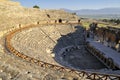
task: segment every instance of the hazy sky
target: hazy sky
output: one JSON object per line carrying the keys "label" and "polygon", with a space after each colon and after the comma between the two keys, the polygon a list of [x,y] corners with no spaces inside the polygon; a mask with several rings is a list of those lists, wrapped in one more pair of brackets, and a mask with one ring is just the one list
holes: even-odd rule
{"label": "hazy sky", "polygon": [[15,0],[13,1],[17,1],[21,3],[21,5],[22,5],[26,7],[31,7],[35,5],[41,6],[40,7],[40,8],[55,9],[65,8],[70,9],[98,9],[103,8],[116,7],[120,7],[120,0]]}

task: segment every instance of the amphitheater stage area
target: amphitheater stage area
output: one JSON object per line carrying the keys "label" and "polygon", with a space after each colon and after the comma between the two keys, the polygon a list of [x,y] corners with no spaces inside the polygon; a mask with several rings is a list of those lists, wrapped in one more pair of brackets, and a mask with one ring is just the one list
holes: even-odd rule
{"label": "amphitheater stage area", "polygon": [[78,69],[85,70],[97,70],[104,69],[107,67],[100,62],[100,61],[87,51],[86,51],[85,47],[81,45],[80,47],[79,45],[79,49],[75,49],[70,51],[71,52],[67,52],[61,55],[64,62],[68,63],[66,64],[72,67],[75,67],[73,68],[80,70]]}
{"label": "amphitheater stage area", "polygon": [[99,51],[101,51],[99,53],[105,57],[107,59],[112,59],[114,65],[118,67],[120,70],[120,53],[111,48],[106,46],[99,42],[89,38],[88,40],[87,38],[87,40],[91,46],[98,50]]}

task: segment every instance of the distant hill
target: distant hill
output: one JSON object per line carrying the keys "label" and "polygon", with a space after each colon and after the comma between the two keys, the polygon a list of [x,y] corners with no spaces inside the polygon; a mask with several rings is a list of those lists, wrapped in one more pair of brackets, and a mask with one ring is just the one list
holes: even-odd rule
{"label": "distant hill", "polygon": [[101,9],[87,9],[75,10],[63,9],[64,10],[68,12],[75,12],[80,15],[90,15],[97,14],[95,15],[100,14],[120,14],[120,8],[105,8]]}
{"label": "distant hill", "polygon": [[71,13],[75,13],[81,17],[90,18],[97,18],[95,19],[100,18],[120,18],[120,8],[105,8],[101,9],[86,9],[76,10],[62,9],[64,10]]}
{"label": "distant hill", "polygon": [[84,14],[84,15],[97,14],[120,14],[120,8],[105,8],[103,9],[95,9],[97,10],[87,9],[79,10],[75,11],[76,13],[80,15]]}

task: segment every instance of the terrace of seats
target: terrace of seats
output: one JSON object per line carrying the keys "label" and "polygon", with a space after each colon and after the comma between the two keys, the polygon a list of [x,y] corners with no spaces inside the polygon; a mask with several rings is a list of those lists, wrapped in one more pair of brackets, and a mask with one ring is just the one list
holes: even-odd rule
{"label": "terrace of seats", "polygon": [[[85,44],[84,35],[84,29],[81,27],[76,25],[72,25],[68,24],[69,25],[62,24],[64,25],[43,25],[45,26],[38,25],[38,27],[31,28],[25,29],[15,34],[11,40],[12,45],[15,49],[24,54],[39,60],[49,63],[57,65],[60,65],[69,67],[71,66],[67,66],[69,64],[64,64],[67,62],[74,65],[72,66],[74,67],[78,67],[82,69],[89,69],[93,68],[90,66],[85,68],[78,66],[75,64],[73,64],[74,63],[75,60],[77,60],[77,63],[81,62],[80,63],[81,65],[81,63],[85,61],[86,64],[86,62],[84,58],[83,61],[78,60],[86,57],[91,57],[92,58],[87,58],[88,60],[87,64],[88,62],[93,61],[93,63],[95,62],[96,58],[93,58],[95,57],[89,55],[87,56],[88,53],[83,50],[81,52],[81,49],[79,50],[72,51],[74,53],[76,52],[77,56],[78,55],[83,57],[81,58],[73,59],[72,63],[71,62],[70,60],[71,60],[69,56],[68,57],[66,60],[60,58],[63,57],[60,53],[63,49],[69,46],[78,46],[83,45]],[[100,67],[95,69],[105,68],[103,66],[103,65]],[[81,55],[86,53],[86,56],[83,56]],[[66,54],[71,53],[70,55],[72,55],[72,53],[70,52],[66,53]],[[96,64],[93,65],[92,65],[92,62],[91,62],[91,65],[93,66]],[[97,65],[100,66],[101,64],[101,63]],[[97,61],[98,63],[100,62],[98,61]],[[78,53],[82,53],[80,54]],[[63,61],[65,60],[65,62]],[[83,66],[85,66],[84,64]],[[53,55],[55,56],[52,56]]]}
{"label": "terrace of seats", "polygon": [[[62,36],[60,35],[65,35],[73,31],[71,27],[63,25],[64,26],[57,26],[57,29],[56,26],[47,26],[41,27],[31,28],[27,30],[24,30],[18,33],[13,37],[11,41],[13,46],[14,47],[20,52],[30,56],[34,58],[38,59],[42,61],[54,64],[57,64],[51,56],[50,53],[52,53],[52,50],[56,44],[58,39]],[[64,46],[65,45],[61,46],[64,47]],[[48,58],[49,56],[49,60]]]}

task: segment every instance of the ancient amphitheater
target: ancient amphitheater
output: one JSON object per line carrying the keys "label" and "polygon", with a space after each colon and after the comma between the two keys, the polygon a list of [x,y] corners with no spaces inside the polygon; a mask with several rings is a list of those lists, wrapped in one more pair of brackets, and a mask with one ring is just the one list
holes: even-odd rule
{"label": "ancient amphitheater", "polygon": [[78,23],[78,19],[80,18],[75,15],[68,13],[65,12],[61,10],[44,10],[32,9],[23,8],[19,3],[10,1],[1,1],[0,6],[0,20],[1,18],[0,24],[1,22],[0,29],[0,80],[119,80],[120,76],[110,70],[95,57],[89,52],[86,50],[85,31],[81,24],[82,23]]}

